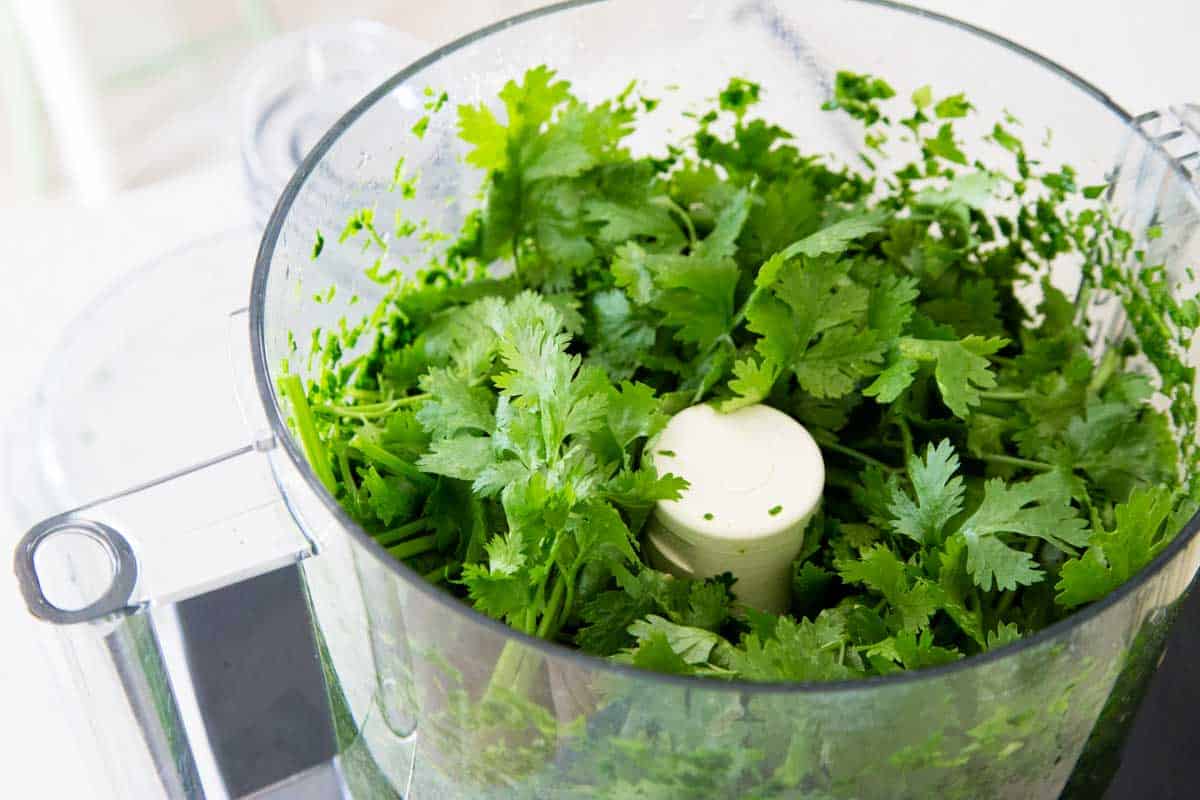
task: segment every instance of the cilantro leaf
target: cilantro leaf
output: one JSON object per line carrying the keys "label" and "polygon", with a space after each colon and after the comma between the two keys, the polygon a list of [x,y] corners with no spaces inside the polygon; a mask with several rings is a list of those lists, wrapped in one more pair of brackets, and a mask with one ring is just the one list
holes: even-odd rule
{"label": "cilantro leaf", "polygon": [[937,586],[923,578],[910,576],[908,568],[891,550],[882,545],[875,545],[867,550],[856,560],[838,559],[835,565],[842,580],[848,583],[860,583],[884,596],[894,613],[896,629],[915,633],[927,627],[931,616],[941,605],[941,596]]}
{"label": "cilantro leaf", "polygon": [[603,656],[611,655],[628,645],[631,637],[626,628],[633,622],[651,612],[655,607],[651,600],[643,601],[622,590],[602,592],[584,604],[580,610],[580,617],[586,623],[575,636],[575,644],[585,652]]}
{"label": "cilantro leaf", "polygon": [[638,244],[629,242],[617,250],[610,267],[614,279],[617,286],[625,289],[631,299],[640,305],[649,305],[655,297],[657,292],[650,264],[650,255]]}
{"label": "cilantro leaf", "polygon": [[1002,184],[1000,179],[985,172],[972,172],[959,175],[953,178],[944,190],[925,189],[914,197],[914,203],[927,206],[946,206],[956,204],[961,204],[967,207],[980,210],[984,209]]}
{"label": "cilantro leaf", "polygon": [[643,384],[623,381],[616,390],[610,392],[607,404],[606,417],[608,427],[622,449],[627,448],[635,439],[651,437],[658,433],[667,422],[667,416],[662,413],[661,405],[652,388]]}
{"label": "cilantro leaf", "polygon": [[792,585],[793,606],[799,616],[815,617],[824,604],[836,577],[832,572],[811,562],[803,562],[794,565]]}
{"label": "cilantro leaf", "polygon": [[647,670],[669,674],[688,675],[695,674],[695,667],[689,663],[675,651],[668,636],[664,631],[657,630],[650,633],[630,654],[629,663]]}
{"label": "cilantro leaf", "polygon": [[603,486],[603,490],[608,499],[630,515],[632,528],[639,531],[653,507],[660,500],[676,500],[688,486],[686,479],[670,473],[660,474],[652,463],[644,461],[637,470],[623,469]]}
{"label": "cilantro leaf", "polygon": [[1154,558],[1169,542],[1174,531],[1162,529],[1172,509],[1175,494],[1166,488],[1135,489],[1127,501],[1115,508],[1115,526],[1110,530],[1101,529],[1093,532],[1087,550],[1080,556],[1063,563],[1056,587],[1056,602],[1067,608],[1072,608],[1101,598],[1128,580]]}
{"label": "cilantro leaf", "polygon": [[754,346],[766,360],[792,369],[805,391],[817,398],[841,397],[850,392],[861,379],[877,372],[887,345],[873,333],[863,328],[869,300],[869,292],[848,279],[849,264],[842,262],[830,262],[828,256],[789,261],[782,255],[769,261],[759,273],[761,282],[766,271],[765,285],[775,287],[772,295],[758,295],[746,308],[747,328],[760,337]]}
{"label": "cilantro leaf", "polygon": [[601,196],[589,197],[583,203],[584,216],[589,222],[598,223],[600,228],[596,235],[599,241],[612,247],[634,240],[646,247],[652,247],[655,252],[678,252],[685,242],[684,236],[669,207],[669,199],[653,181],[653,173],[640,162],[623,169],[615,166],[607,171],[601,181]]}
{"label": "cilantro leaf", "polygon": [[629,631],[639,642],[658,634],[664,634],[672,650],[687,663],[692,665],[703,664],[707,662],[713,650],[722,639],[716,634],[700,628],[678,625],[658,615],[648,615],[645,619],[636,621],[629,626]]}
{"label": "cilantro leaf", "polygon": [[872,76],[844,71],[838,71],[836,75],[833,98],[821,107],[826,110],[840,109],[869,125],[885,119],[876,101],[889,99],[896,94],[886,81]]}
{"label": "cilantro leaf", "polygon": [[643,363],[645,352],[655,343],[656,333],[652,324],[638,315],[624,292],[615,289],[595,293],[591,301],[592,325],[589,329],[591,345],[588,356],[591,361],[604,368],[613,379],[622,380],[631,377]]}
{"label": "cilantro leaf", "polygon": [[416,465],[424,472],[463,480],[474,481],[494,460],[491,437],[481,437],[465,434],[456,437],[440,439],[431,443],[430,451],[421,457]]}
{"label": "cilantro leaf", "polygon": [[463,570],[463,579],[477,608],[492,616],[503,619],[510,619],[524,612],[530,601],[530,588],[527,573],[527,555],[525,551],[527,544],[519,532],[511,532],[505,536],[495,536],[487,544],[488,564],[465,564]]}
{"label": "cilantro leaf", "polygon": [[976,595],[974,582],[967,568],[967,544],[961,537],[952,537],[946,541],[943,551],[936,556],[938,564],[938,581],[942,597],[942,609],[969,638],[981,646],[986,644],[981,610],[972,598]]}
{"label": "cilantro leaf", "polygon": [[950,326],[959,335],[968,336],[972,333],[998,337],[1006,331],[1001,316],[1000,302],[993,280],[986,279],[965,279],[960,282],[960,287],[955,296],[946,295],[921,303],[921,311],[935,322]]}
{"label": "cilantro leaf", "polygon": [[871,332],[858,330],[850,326],[839,326],[828,331],[792,365],[801,387],[816,398],[834,398],[844,396],[852,391],[862,379],[878,373],[878,363],[883,357],[885,345],[874,337]]}
{"label": "cilantro leaf", "polygon": [[1069,468],[1080,469],[1114,501],[1123,502],[1137,489],[1167,484],[1174,480],[1178,451],[1166,416],[1151,408],[1122,401],[1089,403],[1085,415],[1071,418],[1062,436],[1062,446],[1047,453],[1052,460]]}
{"label": "cilantro leaf", "polygon": [[739,275],[736,263],[726,258],[709,259],[703,256],[663,258],[654,280],[661,290],[653,305],[664,313],[664,324],[677,329],[675,336],[682,341],[697,344],[702,350],[708,347],[729,332],[734,315],[734,295]]}
{"label": "cilantro leaf", "polygon": [[1017,641],[1022,637],[1019,629],[1015,623],[998,623],[996,629],[988,633],[986,639],[986,646],[988,650],[1000,647]]}
{"label": "cilantro leaf", "polygon": [[901,665],[906,669],[916,669],[950,663],[961,658],[962,654],[955,650],[935,645],[932,631],[926,630],[918,634],[912,631],[902,631],[871,646],[867,651],[868,656],[882,657]]}
{"label": "cilantro leaf", "polygon": [[958,457],[949,441],[944,439],[936,446],[929,444],[923,461],[915,456],[908,462],[908,473],[916,495],[915,503],[896,483],[891,486],[891,497],[888,508],[894,530],[922,545],[932,545],[942,542],[944,528],[963,508],[964,488],[962,478],[956,474],[961,466]]}
{"label": "cilantro leaf", "polygon": [[507,134],[506,129],[483,103],[476,106],[460,105],[458,109],[458,130],[460,138],[475,148],[465,157],[468,163],[485,170],[503,169],[507,162]]}
{"label": "cilantro leaf", "polygon": [[919,363],[930,362],[935,364],[934,376],[945,404],[957,416],[965,419],[970,413],[971,407],[979,405],[981,390],[993,388],[996,384],[996,378],[986,357],[1000,350],[1007,343],[1004,339],[969,336],[958,341],[940,341],[904,337],[898,340],[898,357],[863,393],[876,396],[884,403],[893,400],[910,384]]}
{"label": "cilantro leaf", "polygon": [[787,617],[780,617],[775,626],[773,638],[765,639],[754,633],[744,635],[738,647],[728,652],[725,665],[741,677],[752,680],[775,681],[792,680],[796,681],[835,680],[853,677],[856,673],[855,669],[845,664],[840,656],[844,649],[845,630],[825,612],[814,621],[804,620],[796,621]]}
{"label": "cilantro leaf", "polygon": [[966,157],[958,146],[953,133],[953,129],[951,123],[946,123],[939,127],[937,136],[923,140],[924,147],[932,155],[962,165],[967,165]]}
{"label": "cilantro leaf", "polygon": [[901,357],[892,361],[886,368],[882,370],[871,384],[864,388],[863,395],[875,397],[878,402],[886,404],[894,402],[902,393],[912,385],[919,367],[919,363],[913,359]]}
{"label": "cilantro leaf", "polygon": [[433,368],[420,379],[420,387],[431,396],[416,413],[416,418],[425,430],[436,438],[446,438],[464,430],[491,433],[494,427],[494,412],[492,406],[492,395],[485,388],[470,385],[444,368]]}
{"label": "cilantro leaf", "polygon": [[883,277],[878,284],[871,289],[868,302],[867,319],[869,327],[886,343],[899,336],[907,325],[914,312],[914,301],[919,295],[918,283],[913,277],[888,274]]}
{"label": "cilantro leaf", "polygon": [[1060,478],[1050,473],[1019,484],[1007,485],[997,478],[985,483],[983,503],[961,526],[958,533],[967,544],[967,568],[980,588],[989,589],[993,582],[1000,590],[1013,590],[1018,585],[1029,585],[1042,580],[1043,572],[1036,565],[1030,552],[1017,550],[1005,543],[1000,534],[1015,534],[1040,539],[1068,553],[1088,542],[1088,530],[1086,524],[1068,503],[1069,497]]}
{"label": "cilantro leaf", "polygon": [[733,367],[734,378],[729,381],[729,387],[737,396],[721,402],[720,409],[724,412],[729,412],[761,402],[767,398],[780,374],[779,367],[767,358],[759,361],[750,358],[736,361]]}
{"label": "cilantro leaf", "polygon": [[946,96],[935,105],[934,110],[937,117],[943,119],[964,117],[973,107],[966,99],[963,93]]}
{"label": "cilantro leaf", "polygon": [[621,567],[613,569],[619,588],[598,594],[581,607],[580,617],[586,624],[576,635],[576,641],[583,650],[600,655],[611,655],[632,644],[633,636],[629,629],[637,621],[652,615],[668,619],[677,626],[716,633],[729,616],[732,599],[727,584],[720,579],[698,580],[674,579],[648,568],[641,569],[636,575]]}
{"label": "cilantro leaf", "polygon": [[611,498],[620,505],[631,507],[642,505],[651,505],[659,500],[675,500],[688,486],[686,479],[669,473],[659,475],[653,464],[643,463],[636,471],[624,470],[617,474],[606,486],[606,491]]}
{"label": "cilantro leaf", "polygon": [[1031,554],[1012,547],[996,536],[964,536],[967,554],[966,567],[976,584],[986,590],[991,590],[994,583],[996,590],[1010,591],[1020,586],[1032,585],[1042,580],[1044,575]]}
{"label": "cilantro leaf", "polygon": [[744,188],[736,191],[724,206],[716,219],[713,229],[706,238],[697,245],[696,254],[703,259],[721,260],[732,257],[736,250],[735,243],[747,219],[752,203],[752,195]]}
{"label": "cilantro leaf", "polygon": [[361,474],[363,487],[367,494],[369,506],[376,517],[385,525],[391,525],[394,521],[408,519],[417,508],[421,499],[421,493],[418,488],[408,481],[402,478],[382,476],[374,467],[369,467]]}
{"label": "cilantro leaf", "polygon": [[851,242],[882,230],[887,215],[879,210],[846,218],[825,227],[785,248],[781,254],[785,260],[801,256],[814,257],[829,254],[839,254],[846,251]]}
{"label": "cilantro leaf", "polygon": [[592,501],[585,504],[578,510],[568,527],[573,534],[577,552],[567,574],[574,574],[586,563],[599,563],[612,565],[632,563],[637,560],[633,537],[618,513],[609,503],[598,501]]}
{"label": "cilantro leaf", "polygon": [[700,581],[689,581],[686,601],[681,597],[667,611],[672,620],[683,625],[715,632],[719,630],[731,615],[734,599],[730,591],[729,582],[721,576]]}
{"label": "cilantro leaf", "polygon": [[569,82],[562,80],[554,80],[556,72],[542,64],[527,71],[520,85],[510,79],[498,94],[507,109],[509,130],[517,134],[527,134],[535,132],[551,119],[553,111],[569,99]]}

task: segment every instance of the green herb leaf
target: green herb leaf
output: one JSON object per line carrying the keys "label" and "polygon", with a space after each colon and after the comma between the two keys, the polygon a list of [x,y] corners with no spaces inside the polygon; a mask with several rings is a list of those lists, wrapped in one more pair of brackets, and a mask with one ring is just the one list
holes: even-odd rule
{"label": "green herb leaf", "polygon": [[1134,490],[1128,501],[1117,506],[1114,513],[1116,524],[1111,530],[1094,530],[1087,550],[1082,555],[1063,563],[1057,585],[1056,602],[1068,609],[1102,598],[1148,564],[1169,542],[1174,531],[1162,528],[1173,507],[1173,493],[1165,487]]}
{"label": "green herb leaf", "polygon": [[908,472],[916,497],[915,502],[894,483],[891,487],[891,499],[888,507],[892,517],[892,526],[896,531],[922,545],[936,545],[942,541],[944,527],[963,509],[964,485],[957,473],[961,465],[949,440],[942,440],[937,446],[929,445],[923,461],[915,456],[908,461]]}

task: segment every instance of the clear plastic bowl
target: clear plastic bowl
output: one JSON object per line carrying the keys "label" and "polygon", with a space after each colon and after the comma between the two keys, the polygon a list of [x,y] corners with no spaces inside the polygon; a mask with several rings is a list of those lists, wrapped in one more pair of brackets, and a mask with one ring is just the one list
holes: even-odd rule
{"label": "clear plastic bowl", "polygon": [[[435,115],[423,140],[406,134],[424,110],[405,100],[429,87],[448,91],[453,103],[488,101],[506,81],[543,62],[559,70],[585,99],[609,96],[635,76],[650,87],[681,86],[665,95],[662,119],[712,96],[732,74],[760,82],[765,90],[761,113],[796,133],[807,151],[852,156],[860,135],[852,125],[820,110],[837,68],[884,75],[902,95],[930,82],[941,92],[964,91],[989,123],[1007,109],[1021,119],[1028,139],[1055,131],[1041,158],[1076,165],[1081,185],[1099,183],[1120,164],[1113,201],[1136,236],[1154,220],[1165,234],[1150,244],[1150,257],[1179,275],[1196,254],[1197,196],[1188,174],[1101,92],[1043,58],[969,26],[890,3],[817,0],[800,3],[613,0],[561,4],[492,26],[428,55],[383,84],[334,126],[293,177],[269,221],[256,266],[250,314],[254,369],[270,426],[283,446],[269,455],[289,506],[320,554],[303,562],[348,781],[362,797],[708,797],[973,798],[1097,797],[1116,767],[1118,750],[1176,611],[1200,564],[1196,519],[1150,567],[1111,596],[1018,643],[949,666],[849,683],[766,684],[683,679],[626,668],[514,632],[434,587],[375,545],[324,490],[289,432],[274,385],[283,359],[302,366],[308,331],[370,308],[382,290],[366,278],[360,248],[335,245],[348,214],[366,205],[387,221],[401,199],[387,190],[397,158],[421,172],[420,194],[405,211],[449,232],[475,204],[480,175],[464,163],[452,112]],[[483,694],[501,653],[524,660],[534,682],[502,703]],[[317,229],[326,234],[326,251],[318,262],[310,258]],[[662,142],[668,130],[639,133],[642,148]],[[320,305],[311,298],[334,283],[336,301]],[[289,331],[302,348],[290,352]]]}

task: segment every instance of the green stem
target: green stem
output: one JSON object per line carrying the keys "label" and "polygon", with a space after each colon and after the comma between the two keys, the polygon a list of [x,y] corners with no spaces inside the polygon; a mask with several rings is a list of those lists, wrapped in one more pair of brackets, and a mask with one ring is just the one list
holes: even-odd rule
{"label": "green stem", "polygon": [[687,233],[690,246],[694,248],[698,242],[698,238],[692,221],[687,211],[677,204],[673,199],[668,196],[662,196],[658,201],[659,203],[678,216],[683,223]]}
{"label": "green stem", "polygon": [[836,487],[848,490],[853,490],[861,486],[861,482],[848,476],[843,474],[839,471],[827,468],[825,476],[825,482],[827,486]]}
{"label": "green stem", "polygon": [[394,473],[407,478],[419,487],[431,490],[434,484],[434,480],[411,464],[396,456],[375,443],[361,437],[356,437],[351,442],[351,446],[357,449],[370,459],[378,463]]}
{"label": "green stem", "polygon": [[[732,335],[744,322],[749,309],[767,291],[769,287],[756,285],[745,301],[738,310],[725,334],[717,339],[703,354],[701,361],[707,358],[722,341],[728,341],[732,344]],[[702,383],[693,399],[693,405],[698,404],[711,385],[707,387]]]}
{"label": "green stem", "polygon": [[431,396],[427,393],[421,393],[389,401],[384,401],[368,404],[348,406],[329,404],[323,404],[315,407],[320,411],[341,416],[352,417],[362,419],[369,419],[387,415],[405,406],[424,401]]}
{"label": "green stem", "polygon": [[1119,355],[1116,349],[1109,349],[1105,353],[1087,388],[1088,394],[1095,396],[1105,386],[1116,371],[1119,365]]}
{"label": "green stem", "polygon": [[441,565],[435,569],[423,574],[422,578],[428,582],[436,584],[441,582],[447,578],[449,569],[448,565]]}
{"label": "green stem", "polygon": [[428,552],[436,547],[436,536],[432,534],[403,542],[386,549],[391,555],[399,560],[405,560]]}
{"label": "green stem", "polygon": [[[933,431],[956,432],[961,430],[961,422],[956,419],[925,420],[920,418],[910,418],[906,420],[910,427],[915,427],[922,430]],[[1003,419],[1003,418],[977,411],[972,411],[972,418],[978,417],[991,416],[997,419]]]}
{"label": "green stem", "polygon": [[1031,392],[1023,392],[998,390],[996,391],[980,391],[980,397],[985,400],[1006,401],[1018,401],[1027,399],[1031,396]]}
{"label": "green stem", "polygon": [[998,622],[1011,606],[1015,599],[1017,592],[1014,590],[1003,593],[995,609],[995,615]]}
{"label": "green stem", "polygon": [[[710,366],[703,377],[692,398],[691,404],[695,405],[700,403],[709,390],[711,390],[721,378],[725,376],[726,368],[716,371]],[[706,351],[704,358],[707,359],[719,344],[723,341],[727,341],[732,349],[733,347],[732,339],[727,335],[717,340],[713,347]]]}
{"label": "green stem", "polygon": [[301,381],[298,375],[290,374],[280,378],[280,388],[292,407],[294,421],[304,450],[312,468],[327,490],[332,494],[336,494],[337,484],[328,460],[328,455],[317,431],[315,421]]}
{"label": "green stem", "polygon": [[390,547],[414,534],[428,529],[428,520],[423,517],[398,527],[381,533],[374,537],[377,543],[386,548]]}
{"label": "green stem", "polygon": [[1090,300],[1092,284],[1091,276],[1086,273],[1082,276],[1080,286],[1075,296],[1074,306],[1077,318],[1081,315]]}
{"label": "green stem", "polygon": [[841,454],[869,465],[877,467],[891,473],[901,473],[901,469],[888,465],[873,457],[854,449],[839,444],[823,436],[814,437],[821,447]]}
{"label": "green stem", "polygon": [[[519,242],[519,231],[514,231],[511,242],[511,246],[514,263],[514,272],[519,288],[525,288],[525,277],[521,266]],[[513,217],[518,219],[520,217]]]}
{"label": "green stem", "polygon": [[490,699],[501,700],[495,695],[500,689],[520,697],[527,697],[533,686],[541,664],[540,657],[521,642],[510,640],[504,646],[496,662],[484,696],[485,700]]}
{"label": "green stem", "polygon": [[378,390],[358,388],[359,387],[349,386],[343,390],[349,396],[356,399],[363,399],[378,400],[380,393]]}
{"label": "green stem", "polygon": [[574,607],[578,569],[574,569],[566,578],[566,596],[562,608],[559,621],[556,627],[556,633],[567,620],[571,612]]}
{"label": "green stem", "polygon": [[[390,400],[380,401],[373,403],[357,405],[346,407],[349,411],[357,412],[372,411],[376,410],[389,411],[393,409],[428,399],[431,395],[428,393],[419,393],[414,395],[410,395]],[[338,407],[331,406],[330,408],[334,409]]]}
{"label": "green stem", "polygon": [[703,379],[701,383],[697,388],[691,399],[691,405],[698,405],[702,400],[710,387],[705,385],[706,383]]}
{"label": "green stem", "polygon": [[744,321],[749,308],[768,290],[765,286],[756,286],[739,309],[735,316],[730,328],[731,332],[737,329]]}
{"label": "green stem", "polygon": [[354,480],[346,447],[338,448],[337,457],[339,468],[342,478],[342,482],[348,493],[356,509],[362,507],[362,499],[361,492]]}
{"label": "green stem", "polygon": [[1173,340],[1175,337],[1159,311],[1148,303],[1151,302],[1143,295],[1142,299],[1147,301],[1147,305],[1145,308],[1146,313],[1155,324],[1165,338],[1169,341]]}
{"label": "green stem", "polygon": [[[765,287],[756,286],[734,316],[733,320],[725,334],[715,340],[697,361],[702,362],[708,358],[721,342],[726,341],[732,343],[732,334],[744,321],[749,309],[766,290]],[[698,404],[711,386],[702,381],[691,401],[693,405]]]}
{"label": "green stem", "polygon": [[897,418],[897,423],[901,432],[905,454],[905,463],[908,464],[914,458],[915,452],[913,441],[912,433],[907,421],[902,415]]}
{"label": "green stem", "polygon": [[566,581],[559,577],[554,583],[547,607],[536,633],[539,638],[550,638],[559,626],[557,622],[565,591]]}
{"label": "green stem", "polygon": [[1010,466],[1038,471],[1050,471],[1056,469],[1055,465],[1046,462],[1027,459],[1000,454],[983,453],[977,456],[978,459],[986,462]]}

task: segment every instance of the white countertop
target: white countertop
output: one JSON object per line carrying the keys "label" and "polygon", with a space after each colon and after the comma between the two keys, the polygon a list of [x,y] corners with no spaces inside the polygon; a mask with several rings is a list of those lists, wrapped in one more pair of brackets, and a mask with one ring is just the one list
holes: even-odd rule
{"label": "white countertop", "polygon": [[[63,328],[97,293],[127,271],[184,242],[249,222],[236,163],[211,164],[190,174],[121,195],[105,208],[86,209],[65,203],[49,203],[34,207],[0,209],[0,287],[0,360],[6,366],[0,382],[0,420],[9,421],[24,392],[36,381],[47,355]],[[1200,30],[1200,4],[1178,0],[1095,0],[1089,3],[1022,0],[994,0],[990,3],[938,0],[916,5],[967,19],[1037,50],[1088,78],[1133,112],[1200,98],[1200,85],[1195,78],[1195,38]],[[6,768],[0,780],[0,797],[88,798],[104,796],[82,768],[75,739],[61,714],[36,641],[34,623],[18,603],[9,569],[0,569],[0,636],[8,645],[0,662],[0,706],[7,716],[0,737]],[[5,561],[19,530],[0,507],[0,560]]]}

